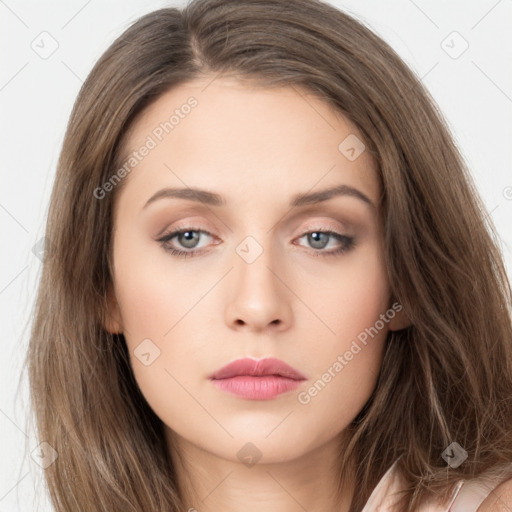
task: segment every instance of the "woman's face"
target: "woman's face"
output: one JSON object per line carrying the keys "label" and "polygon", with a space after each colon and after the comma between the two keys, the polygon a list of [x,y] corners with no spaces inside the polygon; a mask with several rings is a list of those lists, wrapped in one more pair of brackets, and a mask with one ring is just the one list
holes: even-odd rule
{"label": "woman's face", "polygon": [[[397,320],[388,321],[393,317],[376,206],[380,193],[375,164],[361,144],[362,135],[327,105],[296,87],[265,90],[220,78],[212,82],[196,81],[173,89],[149,107],[132,128],[125,147],[133,167],[118,174],[125,182],[116,200],[113,244],[115,303],[107,329],[124,333],[135,378],[148,403],[166,426],[168,436],[234,462],[248,454],[266,462],[291,460],[334,440],[358,414],[374,390],[387,332]],[[298,371],[304,380],[264,376],[240,377],[214,381],[208,377],[230,362],[243,358],[278,358]],[[186,233],[168,236],[179,229]],[[324,192],[338,188],[340,193]]]}

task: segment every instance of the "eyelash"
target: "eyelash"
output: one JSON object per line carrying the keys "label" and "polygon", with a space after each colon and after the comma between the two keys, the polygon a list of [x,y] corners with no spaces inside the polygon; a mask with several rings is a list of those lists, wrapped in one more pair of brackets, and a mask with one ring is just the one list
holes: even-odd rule
{"label": "eyelash", "polygon": [[[330,230],[313,230],[305,233],[298,238],[302,238],[308,234],[317,233],[328,235],[345,244],[336,249],[328,251],[321,249],[311,249],[314,256],[338,256],[349,251],[355,247],[355,238],[346,236]],[[157,240],[161,245],[165,251],[169,252],[171,255],[185,258],[190,257],[198,256],[204,252],[204,250],[195,250],[185,251],[173,248],[168,245],[171,240],[176,236],[188,232],[192,232],[203,233],[207,235],[212,236],[209,232],[198,228],[193,228],[189,228],[176,230],[166,234]]]}

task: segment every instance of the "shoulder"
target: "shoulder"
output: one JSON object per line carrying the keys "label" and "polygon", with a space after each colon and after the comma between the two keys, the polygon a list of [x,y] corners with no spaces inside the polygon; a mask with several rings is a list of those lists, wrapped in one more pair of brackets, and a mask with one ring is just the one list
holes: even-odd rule
{"label": "shoulder", "polygon": [[490,492],[486,499],[482,503],[476,512],[512,512],[512,479],[509,479],[497,486],[494,490]]}

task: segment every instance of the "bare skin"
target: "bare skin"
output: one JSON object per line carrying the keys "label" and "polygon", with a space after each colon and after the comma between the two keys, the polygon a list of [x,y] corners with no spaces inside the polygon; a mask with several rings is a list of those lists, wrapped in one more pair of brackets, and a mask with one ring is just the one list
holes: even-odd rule
{"label": "bare skin", "polygon": [[[401,312],[394,315],[351,357],[347,353],[359,335],[378,321],[392,307],[378,220],[379,187],[375,163],[366,150],[352,160],[337,147],[349,134],[362,138],[356,128],[318,99],[292,86],[267,91],[225,78],[210,79],[179,86],[155,101],[136,122],[125,145],[128,152],[137,150],[168,116],[193,96],[198,103],[136,166],[127,177],[116,203],[114,223],[114,288],[108,330],[124,333],[137,383],[152,408],[165,425],[170,455],[177,468],[180,490],[187,506],[202,512],[249,512],[348,511],[356,482],[345,482],[340,500],[336,494],[340,444],[346,429],[370,397],[376,383],[388,330],[404,328],[407,321]],[[216,389],[207,376],[233,360],[244,357],[256,358],[277,357],[307,376],[297,389],[268,400],[250,400]],[[216,206],[181,198],[160,198],[143,207],[157,191],[169,187],[198,188],[224,195],[227,204]],[[370,204],[352,194],[336,195],[323,202],[292,208],[289,203],[296,194],[317,192],[340,184],[355,188],[369,199]],[[146,338],[146,353],[159,354],[150,365],[142,364],[134,352]],[[163,246],[159,239],[176,229],[194,232],[198,241],[177,235]],[[306,234],[328,230],[354,239],[354,245],[329,235],[312,238]],[[330,369],[330,378],[316,395],[310,388]],[[169,253],[169,248],[197,253],[186,258]],[[342,371],[332,369],[339,356],[345,357]],[[248,466],[247,453],[258,463]],[[250,264],[243,256],[258,255]]]}

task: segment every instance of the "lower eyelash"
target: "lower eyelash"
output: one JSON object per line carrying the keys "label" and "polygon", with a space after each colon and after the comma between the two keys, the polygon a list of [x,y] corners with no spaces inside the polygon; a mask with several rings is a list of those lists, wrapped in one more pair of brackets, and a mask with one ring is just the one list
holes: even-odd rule
{"label": "lower eyelash", "polygon": [[[312,233],[320,233],[332,236],[333,237],[344,244],[338,248],[328,251],[311,249],[312,253],[315,257],[320,256],[334,256],[342,254],[354,248],[355,246],[355,238],[346,236],[332,231],[326,231],[316,230],[305,233],[299,238]],[[204,251],[198,250],[185,251],[171,247],[167,245],[170,240],[176,236],[190,231],[212,235],[208,232],[200,229],[189,228],[187,229],[177,230],[165,235],[158,240],[161,244],[165,251],[169,252],[171,255],[185,258],[190,257],[198,256]]]}
{"label": "lower eyelash", "polygon": [[176,249],[172,248],[168,249],[166,249],[171,255],[176,256],[183,256],[184,258],[197,255],[197,253],[189,252]]}

